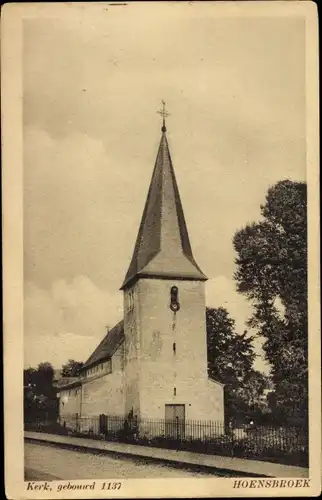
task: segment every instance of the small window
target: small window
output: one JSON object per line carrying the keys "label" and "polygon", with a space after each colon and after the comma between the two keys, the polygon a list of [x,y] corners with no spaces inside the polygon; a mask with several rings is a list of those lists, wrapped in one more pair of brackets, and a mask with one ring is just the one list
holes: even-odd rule
{"label": "small window", "polygon": [[111,360],[108,360],[106,364],[107,372],[108,374],[112,372],[112,364]]}
{"label": "small window", "polygon": [[172,286],[170,290],[170,307],[173,312],[175,312],[179,311],[180,307],[179,298],[179,294],[178,287],[174,286]]}
{"label": "small window", "polygon": [[174,396],[176,396],[176,387],[174,387],[174,391],[173,392]]}
{"label": "small window", "polygon": [[134,306],[134,293],[135,292],[131,291],[129,293],[129,310],[133,310]]}
{"label": "small window", "polygon": [[175,356],[176,353],[176,344],[174,341],[173,346],[173,352]]}

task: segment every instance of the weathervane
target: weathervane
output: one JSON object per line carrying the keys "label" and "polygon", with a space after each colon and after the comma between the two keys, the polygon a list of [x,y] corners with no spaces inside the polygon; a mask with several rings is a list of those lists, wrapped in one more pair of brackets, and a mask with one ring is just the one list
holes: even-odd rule
{"label": "weathervane", "polygon": [[167,112],[165,108],[166,105],[164,100],[162,100],[162,109],[156,112],[162,116],[163,120],[162,132],[166,132],[165,119],[166,117],[170,116],[170,113]]}

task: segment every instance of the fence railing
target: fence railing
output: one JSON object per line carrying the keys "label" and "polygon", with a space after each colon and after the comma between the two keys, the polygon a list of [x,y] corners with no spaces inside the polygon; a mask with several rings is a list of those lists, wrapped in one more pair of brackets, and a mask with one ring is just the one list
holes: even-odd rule
{"label": "fence railing", "polygon": [[275,427],[251,425],[238,426],[226,425],[222,422],[189,420],[141,419],[107,415],[101,415],[89,417],[82,417],[64,414],[55,424],[36,422],[33,427],[30,423],[26,428],[55,433],[68,434],[106,440],[172,449],[184,450],[210,454],[271,461],[308,467],[308,433],[306,428],[286,426]]}

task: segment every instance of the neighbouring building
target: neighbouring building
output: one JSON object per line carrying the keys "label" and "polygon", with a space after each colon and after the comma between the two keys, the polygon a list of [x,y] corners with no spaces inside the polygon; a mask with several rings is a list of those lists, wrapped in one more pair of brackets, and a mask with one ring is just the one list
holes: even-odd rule
{"label": "neighbouring building", "polygon": [[58,384],[60,396],[60,419],[67,423],[77,418],[103,414],[125,416],[131,413],[139,418],[196,420],[224,422],[224,405],[223,384],[209,378],[207,371],[206,319],[205,310],[205,283],[207,278],[197,264],[193,256],[166,135],[166,129],[163,117],[162,135],[145,206],[132,258],[121,289],[124,297],[124,319],[110,330],[83,366],[79,377],[64,385]]}

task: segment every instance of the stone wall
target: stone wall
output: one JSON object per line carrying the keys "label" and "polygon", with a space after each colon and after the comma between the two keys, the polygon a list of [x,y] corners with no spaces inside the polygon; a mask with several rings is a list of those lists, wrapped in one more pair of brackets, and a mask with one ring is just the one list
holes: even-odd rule
{"label": "stone wall", "polygon": [[[204,283],[196,281],[147,279],[141,279],[137,284],[137,297],[139,310],[137,314],[140,339],[140,350],[138,354],[139,364],[138,382],[140,387],[140,416],[144,418],[165,418],[165,404],[185,404],[185,419],[212,420],[223,421],[224,417],[223,404],[223,386],[208,381],[207,366],[206,323],[205,310],[205,296]],[[170,309],[170,290],[172,286],[177,286],[179,291],[180,310],[175,313]]]}
{"label": "stone wall", "polygon": [[81,408],[81,394],[82,388],[79,386],[75,388],[69,388],[60,391],[59,404],[59,416],[61,425],[66,425],[66,427],[74,427],[76,420],[76,415],[80,416]]}
{"label": "stone wall", "polygon": [[124,346],[122,345],[112,357],[112,372],[104,375],[99,374],[91,379],[84,379],[82,386],[82,393],[81,416],[84,417],[96,416],[100,414],[119,415],[124,415],[125,408],[124,405],[124,373],[123,369],[124,357]]}
{"label": "stone wall", "polygon": [[137,291],[138,289],[136,284],[133,288],[130,288],[124,292],[124,311],[125,353],[124,379],[125,383],[125,413],[127,416],[131,410],[138,416],[140,415],[140,361],[139,357],[140,353],[140,349],[139,304]]}

